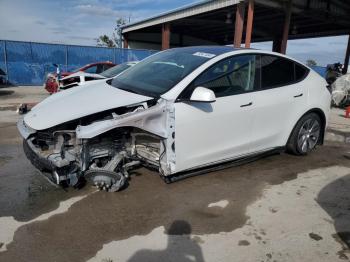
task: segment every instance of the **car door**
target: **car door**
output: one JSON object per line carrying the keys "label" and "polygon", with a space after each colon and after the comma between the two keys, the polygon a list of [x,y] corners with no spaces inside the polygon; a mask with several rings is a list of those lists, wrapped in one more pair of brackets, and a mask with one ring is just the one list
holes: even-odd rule
{"label": "car door", "polygon": [[[256,86],[255,75],[255,66],[256,60],[254,55],[239,55],[222,60],[215,64],[205,71],[190,84],[181,94],[175,104],[175,123],[176,137],[175,141],[176,163],[176,172],[184,170],[214,163],[242,156],[250,152],[251,133],[253,124],[252,111],[252,102],[253,92]],[[194,89],[199,86],[204,87],[212,90],[216,96],[216,101],[211,103],[195,102],[189,100]]]}
{"label": "car door", "polygon": [[[254,93],[254,101],[253,114],[254,120],[252,138],[252,147],[253,151],[261,151],[285,145],[291,131],[290,128],[292,122],[294,123],[297,115],[304,110],[307,98],[307,92],[306,88],[302,83],[297,81],[295,67],[297,66],[295,62],[283,57],[271,55],[261,55],[261,91]],[[299,80],[303,78],[299,76]]]}

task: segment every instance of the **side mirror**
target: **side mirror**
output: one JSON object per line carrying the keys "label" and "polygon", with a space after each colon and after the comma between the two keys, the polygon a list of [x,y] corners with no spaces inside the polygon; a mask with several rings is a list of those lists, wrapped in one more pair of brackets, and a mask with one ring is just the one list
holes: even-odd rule
{"label": "side mirror", "polygon": [[203,87],[196,87],[193,92],[190,98],[190,101],[197,102],[204,102],[209,103],[214,102],[216,101],[216,97],[213,91],[207,88]]}

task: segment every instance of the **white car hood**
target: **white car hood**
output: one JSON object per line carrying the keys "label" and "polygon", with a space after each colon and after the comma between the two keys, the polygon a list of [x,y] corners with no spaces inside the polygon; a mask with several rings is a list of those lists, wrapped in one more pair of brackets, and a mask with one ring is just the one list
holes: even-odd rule
{"label": "white car hood", "polygon": [[61,78],[61,80],[64,80],[79,76],[90,77],[103,79],[104,77],[101,75],[100,74],[88,73],[82,71],[78,71],[78,72],[73,73],[65,77]]}
{"label": "white car hood", "polygon": [[37,105],[29,112],[24,117],[25,124],[31,128],[37,130],[42,130],[73,120],[89,115],[111,109],[134,104],[150,100],[154,98],[128,92],[114,87],[107,84],[106,81],[96,81],[96,83],[90,83],[84,86],[80,86],[56,93],[47,98]]}

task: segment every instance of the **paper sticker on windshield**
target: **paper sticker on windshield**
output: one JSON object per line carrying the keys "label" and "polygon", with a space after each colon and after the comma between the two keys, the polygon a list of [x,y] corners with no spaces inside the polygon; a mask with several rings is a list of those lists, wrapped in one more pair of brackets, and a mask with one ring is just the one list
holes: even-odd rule
{"label": "paper sticker on windshield", "polygon": [[215,57],[215,55],[213,54],[202,52],[197,52],[192,55],[203,57],[208,58],[210,58],[208,59]]}

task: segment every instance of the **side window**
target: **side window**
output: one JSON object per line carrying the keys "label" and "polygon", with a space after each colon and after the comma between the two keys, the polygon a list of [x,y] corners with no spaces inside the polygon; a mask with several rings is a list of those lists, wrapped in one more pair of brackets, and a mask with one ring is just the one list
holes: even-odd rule
{"label": "side window", "polygon": [[216,97],[221,97],[239,94],[253,91],[257,89],[259,84],[258,78],[259,74],[256,70],[257,59],[255,55],[243,55],[239,56],[234,56],[219,62],[215,64],[195,79],[187,89],[187,95],[185,91],[186,98],[189,98],[192,92],[195,87],[202,86],[212,90],[215,93]]}
{"label": "side window", "polygon": [[84,71],[87,73],[96,73],[97,67],[98,66],[93,66],[91,67],[90,67]]}
{"label": "side window", "polygon": [[104,67],[102,72],[112,67],[114,65],[108,64],[104,64]]}
{"label": "side window", "polygon": [[300,81],[305,77],[308,72],[308,69],[303,66],[299,64],[295,63],[295,80],[296,82]]}
{"label": "side window", "polygon": [[294,81],[294,62],[291,61],[284,58],[279,57],[275,56],[263,55],[261,57],[261,89],[267,89],[271,88],[278,87],[290,84]]}
{"label": "side window", "polygon": [[104,71],[104,65],[102,64],[98,64],[97,66],[96,73],[98,74]]}

